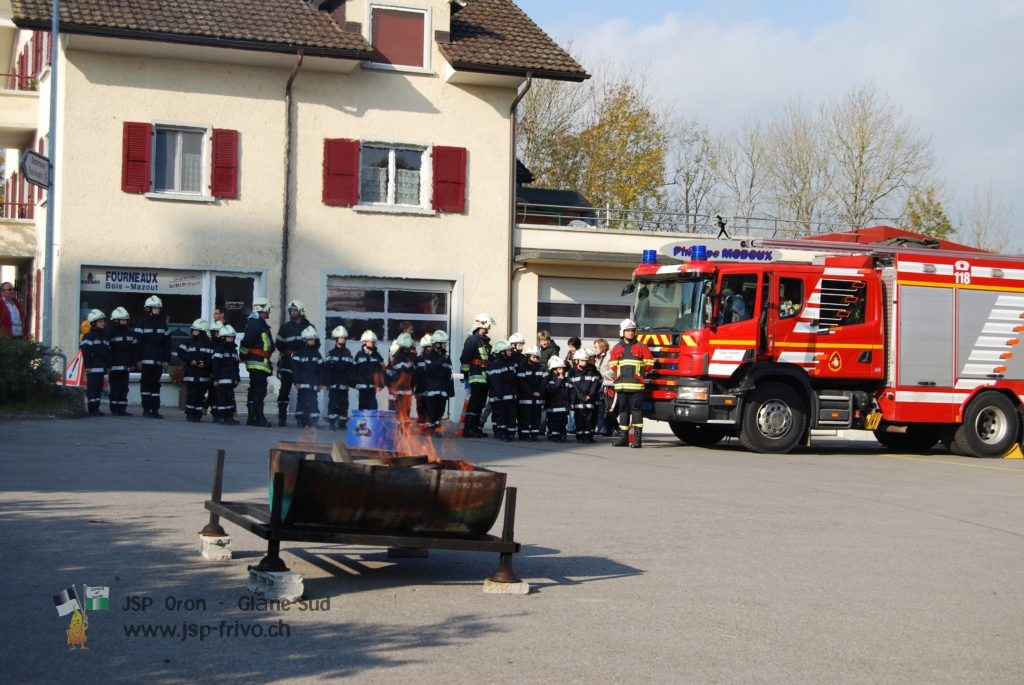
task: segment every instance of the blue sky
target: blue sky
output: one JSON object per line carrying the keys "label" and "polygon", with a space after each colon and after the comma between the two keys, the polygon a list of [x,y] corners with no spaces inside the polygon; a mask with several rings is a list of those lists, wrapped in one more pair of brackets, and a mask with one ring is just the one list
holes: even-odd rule
{"label": "blue sky", "polygon": [[649,89],[682,117],[701,120],[717,133],[735,130],[747,119],[766,119],[786,101],[797,100],[813,106],[871,82],[916,126],[920,135],[930,140],[937,177],[945,182],[945,205],[955,223],[973,196],[991,189],[1012,213],[1011,222],[1024,235],[1024,50],[1024,0],[932,0],[926,3],[915,0],[794,0],[790,2],[631,0],[515,0],[518,5],[563,46],[569,44],[591,74],[611,65],[645,72]]}

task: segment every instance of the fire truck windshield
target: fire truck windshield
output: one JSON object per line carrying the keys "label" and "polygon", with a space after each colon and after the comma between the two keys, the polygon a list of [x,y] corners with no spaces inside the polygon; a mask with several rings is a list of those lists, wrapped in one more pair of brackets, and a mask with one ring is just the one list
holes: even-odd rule
{"label": "fire truck windshield", "polygon": [[640,331],[672,331],[681,332],[703,328],[708,318],[706,310],[710,301],[706,293],[711,290],[711,282],[707,275],[695,274],[691,277],[677,277],[670,280],[662,279],[638,279],[636,283],[637,298],[634,310],[634,317]]}

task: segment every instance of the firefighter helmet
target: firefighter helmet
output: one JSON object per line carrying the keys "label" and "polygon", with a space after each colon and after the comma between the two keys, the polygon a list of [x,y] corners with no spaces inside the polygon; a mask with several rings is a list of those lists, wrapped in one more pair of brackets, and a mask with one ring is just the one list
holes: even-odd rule
{"label": "firefighter helmet", "polygon": [[112,313],[110,318],[113,320],[129,320],[130,316],[128,312],[125,308],[121,307],[117,307]]}
{"label": "firefighter helmet", "polygon": [[638,328],[636,322],[630,319],[624,319],[620,324],[619,328],[620,336],[622,336],[626,330],[632,329],[635,330]]}
{"label": "firefighter helmet", "polygon": [[401,348],[410,348],[414,345],[412,337],[409,333],[402,333],[396,338],[395,343]]}
{"label": "firefighter helmet", "polygon": [[589,361],[590,356],[587,350],[583,348],[580,348],[575,351],[572,356],[572,361]]}
{"label": "firefighter helmet", "polygon": [[525,356],[539,356],[540,352],[539,353],[539,349],[536,345],[532,345],[527,347],[522,351]]}
{"label": "firefighter helmet", "polygon": [[547,365],[548,369],[551,370],[558,368],[565,368],[565,364],[564,360],[559,357],[555,356],[549,359]]}
{"label": "firefighter helmet", "polygon": [[400,348],[400,347],[397,341],[393,341],[389,348],[389,355],[393,357],[396,355]]}
{"label": "firefighter helmet", "polygon": [[272,305],[267,297],[258,297],[253,299],[252,311],[257,313],[264,312],[270,313]]}
{"label": "firefighter helmet", "polygon": [[362,333],[360,340],[362,342],[376,342],[378,339],[375,333],[371,330],[367,330]]}
{"label": "firefighter helmet", "polygon": [[152,295],[145,300],[144,307],[147,308],[163,308],[162,301],[157,295]]}
{"label": "firefighter helmet", "polygon": [[205,320],[200,318],[195,320],[191,326],[191,330],[199,330],[205,332],[209,332],[210,328],[210,324]]}
{"label": "firefighter helmet", "polygon": [[308,326],[301,331],[300,338],[303,340],[316,340],[318,336],[316,329],[312,326]]}
{"label": "firefighter helmet", "polygon": [[513,345],[521,343],[525,345],[525,339],[520,333],[514,333],[508,338],[508,342]]}
{"label": "firefighter helmet", "polygon": [[216,320],[211,322],[209,326],[209,331],[212,336],[218,336],[226,325],[222,322]]}
{"label": "firefighter helmet", "polygon": [[479,313],[474,320],[474,330],[478,328],[483,328],[488,329],[494,325],[495,325],[495,321],[488,313]]}
{"label": "firefighter helmet", "polygon": [[432,337],[432,341],[434,345],[440,344],[444,344],[448,343],[449,339],[448,334],[442,330],[438,330],[433,333]]}
{"label": "firefighter helmet", "polygon": [[427,333],[421,337],[419,343],[421,347],[430,347],[433,343],[433,338],[431,334]]}
{"label": "firefighter helmet", "polygon": [[287,308],[289,310],[297,310],[300,314],[305,315],[306,309],[304,304],[301,300],[295,299],[288,303]]}
{"label": "firefighter helmet", "polygon": [[225,324],[220,328],[219,337],[223,338],[232,337],[236,336],[236,332],[234,328],[229,324]]}
{"label": "firefighter helmet", "polygon": [[98,321],[106,319],[106,314],[102,311],[97,309],[93,309],[87,314],[87,319],[89,323],[94,323]]}
{"label": "firefighter helmet", "polygon": [[495,342],[492,348],[492,353],[499,354],[511,349],[510,343],[506,340],[499,340]]}
{"label": "firefighter helmet", "polygon": [[347,330],[343,325],[339,325],[334,328],[332,332],[332,338],[347,338],[348,334]]}

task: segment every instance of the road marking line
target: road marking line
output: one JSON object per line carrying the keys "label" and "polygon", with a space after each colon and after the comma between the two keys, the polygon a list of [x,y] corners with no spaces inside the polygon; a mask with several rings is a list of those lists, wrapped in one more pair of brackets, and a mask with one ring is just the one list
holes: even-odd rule
{"label": "road marking line", "polygon": [[1010,468],[977,464],[946,461],[916,457],[906,455],[884,454],[879,455],[887,458],[920,461],[931,463],[942,464],[965,467],[1014,472],[1021,473],[1021,469],[1016,469]]}

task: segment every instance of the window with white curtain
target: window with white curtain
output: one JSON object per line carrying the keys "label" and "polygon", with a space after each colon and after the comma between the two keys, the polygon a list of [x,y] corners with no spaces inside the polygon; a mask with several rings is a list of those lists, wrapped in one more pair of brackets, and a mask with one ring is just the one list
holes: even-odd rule
{"label": "window with white curtain", "polygon": [[203,161],[209,156],[204,153],[204,145],[207,138],[207,131],[202,129],[170,127],[157,125],[155,131],[154,151],[153,192],[203,194],[205,190],[203,184],[206,174]]}
{"label": "window with white curtain", "polygon": [[422,171],[424,150],[420,149],[363,145],[361,149],[360,194],[360,202],[364,204],[375,204],[413,206],[423,206],[422,187]]}

